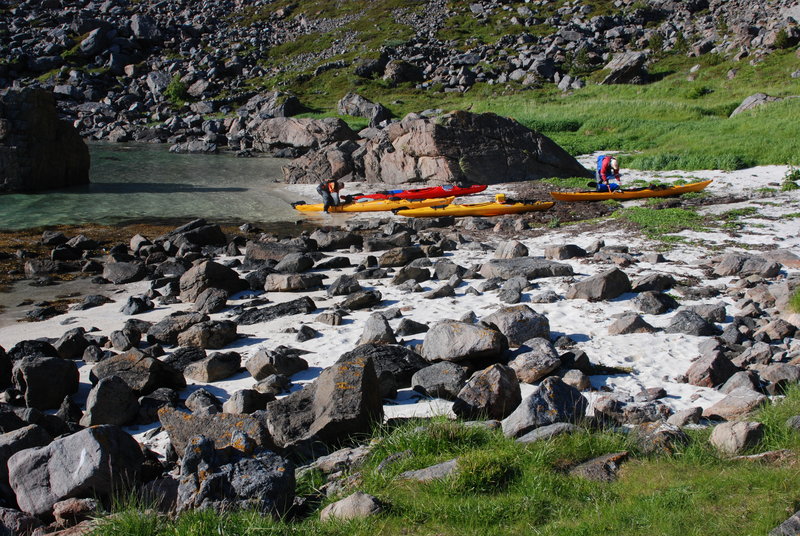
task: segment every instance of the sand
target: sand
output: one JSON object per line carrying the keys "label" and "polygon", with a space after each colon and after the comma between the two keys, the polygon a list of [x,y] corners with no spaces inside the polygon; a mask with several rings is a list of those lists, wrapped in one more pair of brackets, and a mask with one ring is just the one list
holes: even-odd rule
{"label": "sand", "polygon": [[[630,374],[591,376],[593,392],[586,394],[592,400],[606,388],[624,396],[633,396],[644,388],[660,386],[668,391],[664,402],[675,410],[696,406],[707,407],[723,397],[717,391],[676,381],[699,355],[698,346],[705,338],[660,332],[653,334],[607,335],[615,315],[634,309],[631,300],[635,294],[626,294],[609,302],[591,303],[584,300],[562,300],[548,304],[525,303],[548,317],[553,335],[570,335],[595,364],[630,368]],[[652,272],[668,273],[680,279],[692,274],[703,279],[702,265],[708,263],[710,257],[725,251],[742,250],[750,245],[777,247],[800,253],[800,218],[785,215],[800,212],[800,191],[764,194],[762,188],[778,189],[787,167],[767,166],[732,172],[719,171],[642,173],[633,171],[623,176],[623,182],[638,178],[668,180],[680,177],[715,180],[707,190],[716,197],[730,194],[745,200],[702,208],[701,212],[718,214],[729,210],[754,207],[757,212],[739,221],[745,225],[733,235],[719,228],[679,233],[688,239],[663,252],[669,262],[656,264],[642,262],[623,268],[631,279]],[[319,307],[315,313],[280,318],[270,322],[238,328],[244,336],[224,350],[240,351],[245,361],[262,347],[271,349],[283,344],[308,351],[309,369],[292,377],[295,389],[312,380],[342,354],[355,348],[370,311],[354,311],[341,326],[329,326],[313,321],[322,310],[331,308],[343,298],[327,298],[323,290],[307,293]],[[72,311],[44,322],[0,324],[0,345],[8,349],[21,340],[42,337],[56,338],[72,327],[95,328],[107,336],[127,319],[119,311],[128,296],[144,293],[148,285],[147,281],[121,286],[98,287],[94,293],[108,294],[115,302],[87,311]],[[380,308],[399,308],[403,317],[428,324],[447,318],[456,320],[472,310],[480,319],[503,306],[494,290],[478,296],[465,294],[467,287],[481,282],[468,280],[456,289],[456,297],[431,300],[390,286],[388,279],[360,281],[364,289],[378,289],[384,297]],[[585,247],[601,237],[607,245],[626,245],[634,252],[647,253],[662,249],[664,245],[620,231],[590,226],[579,227],[565,226],[535,236],[524,231],[513,237],[527,246],[531,256],[542,256],[547,245],[569,243]],[[404,388],[395,399],[385,401],[385,417],[451,415],[451,402],[427,398]],[[492,259],[499,240],[508,238],[487,231],[482,245],[446,253],[447,258],[467,268]],[[200,387],[208,388],[224,402],[236,390],[252,387],[254,381],[245,371],[227,380],[207,385],[192,383],[181,395],[182,399]],[[550,289],[563,296],[570,280],[558,277],[536,280],[538,288],[524,293],[527,297]],[[613,266],[581,259],[569,259],[578,280]],[[329,225],[366,217],[404,218],[385,214],[371,215],[314,215],[309,218]],[[192,304],[177,304],[137,315],[139,319],[156,322],[172,311],[188,309]],[[293,329],[303,324],[308,324],[321,334],[307,342],[297,342]],[[76,399],[81,403],[90,389],[88,364],[80,363],[81,389]],[[667,325],[674,314],[674,310],[664,315],[642,315],[645,320],[657,328]],[[472,202],[478,202],[500,192],[513,191],[513,185],[494,185]],[[274,303],[297,299],[300,293],[269,293],[267,297]],[[342,273],[352,273],[354,268],[326,271],[326,284]],[[313,185],[293,186],[298,195],[313,196]],[[357,265],[368,253],[339,253]],[[723,297],[705,301],[725,301],[730,318],[737,311],[731,299]],[[245,303],[253,291],[234,296],[229,305]],[[144,432],[158,425],[129,428],[142,441]],[[720,278],[709,283],[723,290],[733,278]],[[422,343],[423,334],[402,341],[408,346]],[[425,290],[437,289],[441,282],[429,281],[422,284]],[[148,444],[163,445],[163,435],[148,440]],[[588,155],[580,160],[591,167],[594,156]],[[210,316],[216,319],[229,318],[225,311]],[[523,396],[534,387],[523,384]],[[701,303],[682,299],[681,305]],[[400,317],[389,322],[396,329]],[[14,314],[13,307],[2,316]]]}

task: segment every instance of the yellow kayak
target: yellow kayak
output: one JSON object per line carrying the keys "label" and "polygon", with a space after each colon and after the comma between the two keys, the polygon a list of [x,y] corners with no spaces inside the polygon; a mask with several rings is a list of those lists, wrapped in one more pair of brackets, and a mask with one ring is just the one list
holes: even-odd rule
{"label": "yellow kayak", "polygon": [[[404,199],[396,200],[367,200],[347,203],[337,206],[329,207],[329,213],[373,212],[382,211],[389,211],[399,209],[408,208],[427,207],[433,205],[445,205],[451,203],[456,197],[452,197],[417,200],[408,200]],[[323,204],[306,204],[302,202],[292,204],[295,209],[302,212],[321,212],[323,209]]]}
{"label": "yellow kayak", "polygon": [[648,188],[607,192],[599,192],[595,191],[587,192],[550,192],[551,197],[559,201],[595,201],[613,199],[620,200],[670,196],[693,192],[698,192],[706,188],[713,181],[711,180],[677,186],[673,186],[662,188]]}
{"label": "yellow kayak", "polygon": [[444,206],[434,206],[419,208],[397,210],[396,214],[408,217],[474,216],[494,216],[547,210],[553,206],[555,202],[512,202],[506,203],[494,201],[485,203],[469,204],[451,204]]}

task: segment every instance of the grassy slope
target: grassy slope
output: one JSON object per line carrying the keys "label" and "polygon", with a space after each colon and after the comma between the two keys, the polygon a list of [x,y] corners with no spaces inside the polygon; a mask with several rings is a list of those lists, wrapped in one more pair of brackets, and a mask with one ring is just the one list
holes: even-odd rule
{"label": "grassy slope", "polygon": [[[361,469],[361,484],[356,488],[375,495],[387,503],[386,513],[367,520],[321,523],[315,513],[303,522],[280,522],[251,513],[233,513],[221,516],[211,512],[190,512],[172,521],[142,513],[142,507],[124,508],[102,525],[97,534],[157,535],[228,534],[390,535],[417,534],[466,536],[518,534],[569,535],[617,534],[622,535],[764,535],[798,509],[800,473],[794,461],[774,464],[728,461],[719,456],[708,444],[709,430],[691,431],[689,444],[670,455],[652,456],[641,454],[627,436],[611,432],[583,433],[525,446],[503,437],[501,433],[439,420],[418,429],[418,422],[376,433],[373,455]],[[766,436],[754,453],[770,449],[788,449],[800,454],[800,434],[785,427],[786,418],[800,413],[800,388],[794,387],[783,402],[763,409],[754,417],[765,424]],[[615,483],[595,483],[567,475],[566,469],[585,460],[624,449],[632,454]],[[459,456],[462,475],[439,482],[420,484],[398,481],[395,477],[403,471],[424,467]],[[378,473],[377,466],[388,455],[409,449],[415,453]],[[300,490],[309,492],[322,483],[321,476],[311,473],[300,482]]]}

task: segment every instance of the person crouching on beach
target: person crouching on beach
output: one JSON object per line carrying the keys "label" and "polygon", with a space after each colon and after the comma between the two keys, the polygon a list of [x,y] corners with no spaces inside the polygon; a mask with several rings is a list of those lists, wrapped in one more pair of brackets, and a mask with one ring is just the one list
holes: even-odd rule
{"label": "person crouching on beach", "polygon": [[[600,155],[597,159],[596,180],[597,183],[596,187],[598,192],[609,192],[617,190],[621,190],[621,183],[619,169],[619,163],[615,157],[607,155]],[[612,178],[616,180],[616,183],[609,182]]]}
{"label": "person crouching on beach", "polygon": [[323,211],[327,213],[330,206],[338,206],[340,203],[339,192],[342,188],[343,184],[335,179],[330,179],[319,184],[316,190],[323,200]]}

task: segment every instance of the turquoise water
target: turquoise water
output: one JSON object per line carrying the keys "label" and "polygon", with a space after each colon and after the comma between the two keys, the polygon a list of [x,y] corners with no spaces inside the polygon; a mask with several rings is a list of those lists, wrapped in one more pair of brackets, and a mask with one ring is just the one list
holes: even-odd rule
{"label": "turquoise water", "polygon": [[288,202],[296,200],[274,180],[281,178],[281,166],[287,161],[273,158],[237,158],[231,155],[183,155],[169,153],[165,145],[131,144],[91,144],[90,149],[91,156],[90,185],[42,193],[0,195],[0,229],[12,230],[49,225],[95,223],[100,224],[145,223],[183,223],[193,218],[202,217],[218,223],[268,223],[294,221],[299,218]]}

